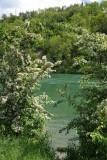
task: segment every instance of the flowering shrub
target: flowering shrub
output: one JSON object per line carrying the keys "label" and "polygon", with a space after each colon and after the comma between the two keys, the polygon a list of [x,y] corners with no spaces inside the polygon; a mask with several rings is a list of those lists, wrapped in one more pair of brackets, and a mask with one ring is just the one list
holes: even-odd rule
{"label": "flowering shrub", "polygon": [[15,38],[11,44],[7,44],[8,46],[4,51],[2,58],[0,60],[0,92],[0,133],[6,135],[10,134],[17,135],[27,135],[32,137],[33,136],[39,136],[39,134],[43,132],[45,119],[48,118],[49,114],[44,108],[44,106],[48,103],[54,102],[50,101],[49,101],[48,97],[44,94],[40,96],[36,96],[33,94],[34,90],[38,88],[39,83],[42,78],[47,77],[48,77],[50,72],[54,71],[51,69],[58,63],[54,64],[50,62],[46,60],[48,59],[44,56],[40,59],[35,58],[30,56],[30,54],[26,53],[24,50],[20,49],[20,46],[21,38],[20,41],[16,39]]}

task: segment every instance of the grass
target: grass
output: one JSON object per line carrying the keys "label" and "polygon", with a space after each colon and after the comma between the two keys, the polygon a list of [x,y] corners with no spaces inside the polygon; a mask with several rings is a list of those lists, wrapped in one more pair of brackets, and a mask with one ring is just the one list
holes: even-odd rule
{"label": "grass", "polygon": [[50,148],[47,142],[43,140],[38,141],[34,142],[30,140],[29,140],[26,138],[6,138],[2,137],[1,139],[0,137],[0,160],[53,160],[54,158],[54,156],[53,152]]}

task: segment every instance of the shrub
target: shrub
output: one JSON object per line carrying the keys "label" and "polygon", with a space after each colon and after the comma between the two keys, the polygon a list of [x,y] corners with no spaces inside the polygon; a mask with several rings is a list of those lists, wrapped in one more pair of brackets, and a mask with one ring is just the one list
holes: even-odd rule
{"label": "shrub", "polygon": [[[51,72],[54,65],[53,63],[47,61],[47,58],[43,55],[42,59],[32,58],[30,54],[21,49],[20,45],[21,43],[21,37],[17,38],[13,38],[12,42],[10,43],[3,43],[5,49],[3,54],[0,60],[0,89],[1,87],[0,96],[0,134],[9,135],[7,134],[18,135],[25,135],[33,137],[34,136],[38,137],[44,130],[44,123],[49,114],[44,108],[45,105],[50,102],[47,95],[43,94],[44,95],[38,96],[33,94],[34,89],[38,89],[39,82],[42,78],[47,77],[48,77]],[[24,32],[27,34],[29,33]]]}

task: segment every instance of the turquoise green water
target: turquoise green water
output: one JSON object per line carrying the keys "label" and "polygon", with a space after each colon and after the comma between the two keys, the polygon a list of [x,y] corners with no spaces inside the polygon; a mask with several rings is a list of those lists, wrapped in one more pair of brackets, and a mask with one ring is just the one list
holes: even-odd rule
{"label": "turquoise green water", "polygon": [[[76,134],[76,130],[71,130],[70,133],[71,134],[65,135],[65,132],[61,133],[59,133],[59,130],[67,125],[68,122],[75,117],[76,113],[75,112],[75,108],[65,100],[64,102],[60,103],[55,107],[56,106],[51,106],[47,107],[47,110],[54,115],[51,120],[48,120],[47,123],[47,128],[49,132],[50,136],[51,141],[52,139],[52,144],[54,148],[59,147],[63,147],[67,146],[68,143],[70,138],[75,136]],[[65,90],[64,87],[66,85],[67,85],[67,89],[66,90],[67,94],[72,96],[72,95],[76,94],[79,90],[79,83],[81,75],[67,74],[53,74],[51,78],[50,79],[46,79],[41,82],[41,86],[40,90],[41,92],[45,92],[47,94],[54,100],[58,100],[62,99],[62,98],[58,92],[59,89]]]}

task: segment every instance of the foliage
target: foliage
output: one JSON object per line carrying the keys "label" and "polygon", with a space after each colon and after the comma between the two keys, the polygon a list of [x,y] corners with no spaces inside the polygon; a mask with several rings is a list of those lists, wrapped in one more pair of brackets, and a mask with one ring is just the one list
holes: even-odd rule
{"label": "foliage", "polygon": [[[23,39],[21,45],[22,49],[27,51],[32,55],[40,56],[47,55],[48,60],[52,60],[52,62],[54,62],[60,59],[61,60],[63,65],[56,68],[58,73],[59,72],[66,73],[79,72],[79,65],[76,69],[76,67],[72,68],[71,66],[73,63],[73,58],[77,57],[79,55],[83,56],[84,54],[88,59],[89,55],[89,54],[93,54],[91,47],[92,44],[92,46],[96,46],[95,37],[95,35],[93,40],[93,33],[100,32],[96,34],[105,33],[107,33],[106,21],[107,13],[107,2],[105,1],[101,1],[103,2],[99,4],[95,2],[93,3],[82,5],[84,4],[78,4],[72,5],[68,7],[64,7],[60,8],[61,7],[50,8],[43,10],[21,13],[17,16],[11,14],[9,18],[5,15],[4,14],[0,22],[0,34],[1,38],[3,36],[4,42],[5,40],[7,44],[10,40],[9,39],[10,36],[12,37],[10,39],[15,38],[22,37]],[[80,44],[80,39],[84,39],[84,42],[86,46],[86,44],[89,37],[90,44],[90,49],[86,51],[86,47],[85,50],[81,50],[81,45],[85,46],[81,43]],[[30,34],[25,34],[24,30],[28,31]],[[88,38],[86,34],[91,34]],[[81,30],[85,30],[88,32],[82,31],[81,33]],[[36,38],[35,35],[31,33],[36,33]],[[0,47],[1,51],[3,47]],[[95,52],[95,47],[94,50]]]}
{"label": "foliage", "polygon": [[[76,108],[77,112],[77,116],[74,120],[69,123],[66,129],[69,131],[69,129],[73,128],[77,128],[77,131],[79,138],[78,137],[79,142],[79,146],[75,148],[71,147],[68,151],[68,159],[72,158],[73,160],[72,153],[74,153],[78,154],[77,160],[83,160],[81,159],[90,160],[99,160],[97,159],[106,160],[107,158],[107,85],[107,79],[106,75],[107,73],[105,57],[106,55],[106,45],[107,41],[106,39],[106,35],[102,34],[95,34],[89,35],[87,36],[85,33],[85,37],[88,37],[88,43],[86,43],[88,45],[85,50],[85,40],[84,42],[83,40],[84,46],[82,43],[83,50],[81,51],[88,51],[89,48],[91,48],[92,58],[90,53],[87,59],[83,57],[82,57],[75,59],[75,65],[80,65],[81,68],[84,73],[83,79],[81,81],[81,86],[82,86],[80,95],[80,101],[78,105],[76,107],[76,103],[74,99],[74,105]],[[89,43],[93,42],[95,39],[95,46]],[[69,154],[70,152],[70,156],[69,158]],[[91,42],[90,40],[91,37]]]}
{"label": "foliage", "polygon": [[47,140],[46,138],[43,138],[38,141],[36,141],[34,142],[27,138],[20,138],[22,137],[18,138],[12,137],[10,138],[0,137],[0,159],[3,160],[18,160],[16,159],[25,160],[54,160],[54,154],[53,150],[50,149],[50,145]]}
{"label": "foliage", "polygon": [[[11,15],[8,18],[5,14],[0,21],[0,132],[5,135],[9,134],[16,135],[27,135],[30,137],[37,137],[43,133],[44,129],[44,121],[48,116],[48,114],[44,108],[45,104],[50,103],[45,95],[38,96],[33,94],[35,87],[38,88],[39,81],[51,72],[53,67],[59,72],[65,73],[80,72],[84,74],[84,76],[81,82],[81,94],[80,103],[76,107],[78,115],[73,121],[68,124],[67,129],[68,130],[72,128],[77,128],[79,139],[79,146],[74,148],[69,146],[67,151],[68,159],[87,160],[107,160],[107,110],[106,108],[107,104],[107,34],[107,1],[103,1],[100,4],[96,3],[84,4],[86,5],[80,4],[72,5],[68,7],[57,8],[51,8],[43,10],[21,13],[17,16]],[[58,67],[54,66],[53,63],[58,60],[61,60],[63,64]],[[49,59],[52,63],[48,62]]]}
{"label": "foliage", "polygon": [[[3,44],[4,42],[3,48],[4,46],[3,55],[1,56],[0,65],[0,83],[1,87],[0,96],[0,133],[6,135],[10,134],[17,135],[25,135],[33,137],[34,136],[38,137],[40,133],[44,132],[44,120],[48,117],[48,113],[44,108],[45,105],[51,103],[48,99],[47,95],[44,94],[40,96],[34,95],[33,92],[35,88],[37,89],[40,80],[45,77],[48,77],[48,73],[51,73],[54,65],[50,61],[49,63],[44,55],[42,59],[32,58],[29,53],[25,50],[22,50],[21,45],[23,38],[24,37],[11,39],[13,37],[7,37],[13,42],[7,43],[2,41]],[[25,34],[29,35],[28,33]]]}

